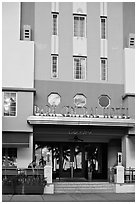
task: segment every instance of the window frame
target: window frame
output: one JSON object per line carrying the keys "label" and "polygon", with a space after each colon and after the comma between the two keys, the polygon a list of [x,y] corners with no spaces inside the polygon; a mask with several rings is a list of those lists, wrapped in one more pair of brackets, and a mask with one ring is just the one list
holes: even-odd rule
{"label": "window frame", "polygon": [[[73,79],[76,80],[86,80],[87,74],[87,56],[73,56]],[[75,59],[82,59],[80,58],[84,58],[85,62],[84,74],[84,78],[76,78],[75,75],[76,77],[75,66]],[[81,75],[82,75],[82,74],[81,73]]]}
{"label": "window frame", "polygon": [[[17,92],[8,91],[4,91],[2,94],[2,101],[3,109],[2,107],[3,112],[3,114],[2,112],[3,117],[17,117]],[[16,95],[16,102],[15,115],[4,115],[4,99],[5,93],[14,94]]]}
{"label": "window frame", "polygon": [[[103,57],[105,58],[101,57],[100,60],[100,80],[103,81],[108,81],[108,58]],[[105,62],[105,79],[103,79],[102,75],[103,73],[102,72],[103,66],[102,68],[102,63],[103,59]]]}
{"label": "window frame", "polygon": [[[52,12],[52,34],[54,36],[58,36],[58,19],[59,13],[57,12]],[[56,16],[56,22],[54,25],[54,18],[53,17]],[[55,24],[56,26],[56,33],[55,30]]]}
{"label": "window frame", "polygon": [[[51,54],[51,78],[54,79],[58,79],[58,54]],[[57,58],[56,69],[56,77],[53,76],[53,57],[56,57]]]}
{"label": "window frame", "polygon": [[[81,14],[75,14],[74,12],[73,17],[73,37],[80,38],[86,38],[87,34],[86,28],[87,22],[87,15]],[[84,24],[83,29],[84,27],[83,36],[81,36],[81,27],[80,18],[84,18]],[[75,17],[79,18],[79,21],[77,25],[78,29],[77,27],[77,33],[79,34],[75,35]]]}
{"label": "window frame", "polygon": [[[110,96],[109,96],[106,94],[101,94],[98,98],[98,103],[101,108],[108,108],[109,107],[111,103],[111,99]],[[99,101],[101,97],[107,97],[109,102],[107,106],[105,107],[102,106],[99,102]]]}
{"label": "window frame", "polygon": [[[100,16],[100,38],[103,40],[107,40],[107,17],[105,16]],[[102,24],[102,20],[105,20],[104,29],[101,28],[104,26]],[[106,33],[101,32],[104,30],[105,32]]]}

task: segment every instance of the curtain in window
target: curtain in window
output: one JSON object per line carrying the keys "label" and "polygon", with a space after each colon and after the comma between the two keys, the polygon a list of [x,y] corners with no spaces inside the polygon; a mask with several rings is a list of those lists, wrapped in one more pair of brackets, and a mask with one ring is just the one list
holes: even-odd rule
{"label": "curtain in window", "polygon": [[77,79],[85,79],[85,75],[86,65],[86,59],[83,57],[75,57],[74,60],[74,78]]}
{"label": "curtain in window", "polygon": [[51,34],[56,35],[57,35],[57,15],[53,15],[53,33]]}
{"label": "curtain in window", "polygon": [[106,18],[101,18],[101,39],[106,39]]}
{"label": "curtain in window", "polygon": [[57,61],[58,57],[56,56],[52,56],[52,77],[57,77]]}
{"label": "curtain in window", "polygon": [[74,16],[74,36],[79,37],[85,37],[85,17]]}
{"label": "curtain in window", "polygon": [[107,80],[107,59],[101,59],[101,80]]}

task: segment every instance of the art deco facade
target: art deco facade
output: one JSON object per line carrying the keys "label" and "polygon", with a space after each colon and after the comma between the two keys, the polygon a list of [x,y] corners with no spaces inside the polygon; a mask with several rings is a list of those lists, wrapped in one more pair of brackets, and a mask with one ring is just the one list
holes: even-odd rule
{"label": "art deco facade", "polygon": [[135,20],[134,2],[123,2],[104,3],[94,2],[55,2],[36,2],[10,3],[5,2],[2,7],[3,23],[2,31],[3,37],[3,67],[2,75],[3,111],[2,120],[3,158],[3,165],[16,166],[19,168],[27,168],[34,158],[39,166],[41,158],[47,163],[49,153],[52,158],[52,179],[65,178],[81,178],[88,179],[88,169],[92,163],[93,173],[93,180],[99,180],[103,179],[108,180],[108,169],[116,165],[118,152],[122,152],[122,163],[125,168],[135,168],[135,140],[134,125],[135,111],[134,64],[135,50],[134,46]]}

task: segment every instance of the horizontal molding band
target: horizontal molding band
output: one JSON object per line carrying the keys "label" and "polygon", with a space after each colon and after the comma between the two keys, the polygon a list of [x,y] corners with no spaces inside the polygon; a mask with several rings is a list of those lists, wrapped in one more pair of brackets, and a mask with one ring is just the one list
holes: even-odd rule
{"label": "horizontal molding band", "polygon": [[10,91],[23,92],[36,92],[36,89],[34,88],[22,88],[16,87],[18,88],[14,87],[2,87],[2,91]]}

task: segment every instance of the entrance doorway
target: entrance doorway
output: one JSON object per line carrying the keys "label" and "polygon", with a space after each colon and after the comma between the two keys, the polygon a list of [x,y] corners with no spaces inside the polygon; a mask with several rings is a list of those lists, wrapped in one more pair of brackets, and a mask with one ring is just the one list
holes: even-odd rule
{"label": "entrance doorway", "polygon": [[53,179],[72,179],[70,180],[79,179],[89,179],[89,174],[91,171],[92,175],[91,179],[89,180],[107,179],[107,144],[105,143],[86,143],[80,142],[66,143],[59,142],[61,143],[47,143],[43,144],[42,142],[37,144],[36,143],[37,148],[35,151],[35,155],[37,159],[37,161],[42,159],[46,163],[47,156],[48,152],[52,152],[52,165]]}
{"label": "entrance doorway", "polygon": [[67,144],[63,145],[61,149],[60,169],[60,176],[65,178],[65,177],[73,179],[74,178],[83,177],[83,178],[85,177],[84,173],[85,173],[84,154],[84,149],[81,144],[70,143]]}

